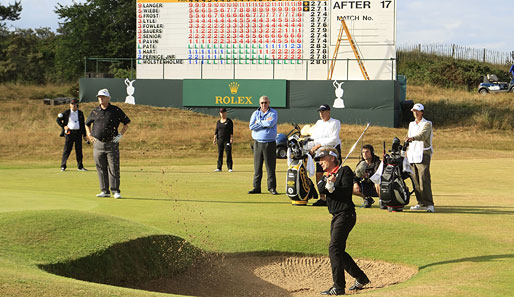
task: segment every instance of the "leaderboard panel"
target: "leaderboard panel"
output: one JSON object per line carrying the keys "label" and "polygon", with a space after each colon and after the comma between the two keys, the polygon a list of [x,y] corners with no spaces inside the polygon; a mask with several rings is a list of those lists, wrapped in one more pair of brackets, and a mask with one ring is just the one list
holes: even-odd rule
{"label": "leaderboard panel", "polygon": [[[330,12],[341,3],[324,0],[306,1],[286,1],[282,0],[266,1],[180,0],[137,0],[137,78],[241,78],[326,79],[331,51],[335,44],[333,32],[339,30],[341,17],[348,18],[350,22],[355,23],[348,15],[339,17]],[[353,57],[342,51],[338,58],[344,59]],[[354,68],[349,65],[340,67],[346,75],[348,70]],[[344,12],[351,13],[353,9],[349,8]]]}

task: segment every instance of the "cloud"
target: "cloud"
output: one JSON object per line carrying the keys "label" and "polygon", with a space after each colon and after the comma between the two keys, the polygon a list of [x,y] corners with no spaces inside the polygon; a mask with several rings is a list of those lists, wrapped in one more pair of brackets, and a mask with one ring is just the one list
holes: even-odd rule
{"label": "cloud", "polygon": [[[55,31],[58,26],[58,16],[54,11],[58,3],[66,6],[74,3],[84,3],[86,0],[60,0],[56,1],[50,0],[21,0],[22,7],[22,11],[20,15],[20,20],[6,22],[7,26],[14,28],[21,28],[25,29],[32,28],[48,27]],[[14,0],[10,1],[2,1],[7,3],[13,3]]]}
{"label": "cloud", "polygon": [[514,28],[514,20],[512,16],[514,12],[511,0],[499,0],[489,3],[477,0],[433,0],[429,1],[399,1],[397,5],[397,44],[423,44],[430,43],[453,44],[472,47],[479,45],[483,48],[502,51],[514,51],[514,38],[507,37],[511,28]]}

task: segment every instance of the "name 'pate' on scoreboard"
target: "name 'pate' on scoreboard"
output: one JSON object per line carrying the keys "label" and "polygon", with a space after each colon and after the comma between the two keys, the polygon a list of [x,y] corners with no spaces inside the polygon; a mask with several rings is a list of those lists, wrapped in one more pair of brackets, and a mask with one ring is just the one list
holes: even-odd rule
{"label": "name 'pate' on scoreboard", "polygon": [[[346,21],[353,39],[359,47],[364,64],[371,79],[387,80],[395,77],[396,35],[396,2],[382,0],[354,1],[317,0],[305,1],[271,0],[137,0],[136,10],[137,16],[137,78],[195,79],[295,79],[326,80],[329,67],[336,46],[342,18]],[[333,79],[363,80],[363,76],[348,41],[341,40]]]}

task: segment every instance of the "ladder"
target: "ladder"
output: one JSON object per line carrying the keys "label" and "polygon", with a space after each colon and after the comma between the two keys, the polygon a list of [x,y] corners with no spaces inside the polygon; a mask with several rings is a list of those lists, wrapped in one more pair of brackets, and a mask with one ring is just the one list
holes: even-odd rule
{"label": "ladder", "polygon": [[[342,40],[347,40],[349,43],[356,58],[357,62],[365,80],[370,80],[369,76],[366,70],[359,51],[357,46],[351,35],[344,19],[341,19],[341,27],[339,31],[338,37],[334,52],[331,63],[329,69],[327,80],[332,80],[332,77],[337,59],[340,44]],[[346,35],[345,39],[342,38],[343,30]]]}

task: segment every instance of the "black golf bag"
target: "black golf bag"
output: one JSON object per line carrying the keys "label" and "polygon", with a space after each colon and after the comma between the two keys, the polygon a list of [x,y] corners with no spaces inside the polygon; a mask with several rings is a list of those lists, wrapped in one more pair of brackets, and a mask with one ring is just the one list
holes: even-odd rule
{"label": "black golf bag", "polygon": [[318,195],[314,184],[307,174],[306,163],[308,158],[307,153],[308,155],[307,143],[310,139],[300,140],[300,129],[296,124],[295,127],[288,135],[288,164],[289,164],[286,177],[286,194],[292,201],[292,205],[306,205],[310,198],[318,199]]}
{"label": "black golf bag", "polygon": [[[389,154],[384,154],[384,168],[381,176],[380,189],[380,195],[381,205],[386,206],[389,211],[402,211],[405,205],[409,204],[410,196],[414,191],[410,192],[405,180],[410,178],[413,186],[412,178],[408,172],[403,168],[405,151],[408,146],[408,142],[402,146],[399,139],[396,136],[393,140],[392,148],[389,152]],[[385,150],[385,142],[384,144],[384,152]]]}

